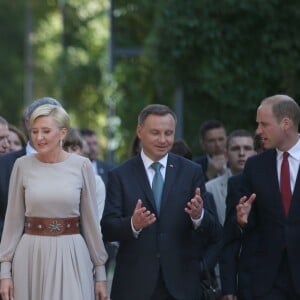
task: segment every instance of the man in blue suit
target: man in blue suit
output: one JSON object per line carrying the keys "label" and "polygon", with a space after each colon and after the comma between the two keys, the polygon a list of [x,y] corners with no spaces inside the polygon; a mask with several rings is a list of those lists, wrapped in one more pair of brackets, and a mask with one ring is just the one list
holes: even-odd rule
{"label": "man in blue suit", "polygon": [[242,196],[237,207],[237,220],[242,229],[245,237],[254,234],[257,241],[254,253],[255,266],[252,270],[252,287],[254,299],[275,300],[300,299],[300,217],[300,178],[299,173],[300,151],[300,144],[298,132],[298,127],[300,119],[300,109],[297,103],[291,98],[285,95],[276,95],[263,100],[257,110],[257,133],[262,137],[264,148],[269,149],[256,156],[249,158],[244,169],[242,181]]}
{"label": "man in blue suit", "polygon": [[[198,165],[182,157],[169,153],[174,141],[176,118],[174,112],[164,105],[154,104],[144,108],[138,118],[137,134],[140,140],[142,149],[140,154],[132,158],[109,173],[106,204],[102,220],[102,229],[105,238],[112,241],[120,241],[112,287],[111,298],[115,300],[201,300],[201,292],[199,284],[201,274],[199,253],[197,240],[202,236],[213,241],[219,239],[220,225],[207,209],[203,208],[203,200],[201,196],[205,191],[203,173]],[[162,197],[160,202],[155,202],[152,183],[155,173],[151,166],[154,161],[161,164],[160,175],[163,181]]]}

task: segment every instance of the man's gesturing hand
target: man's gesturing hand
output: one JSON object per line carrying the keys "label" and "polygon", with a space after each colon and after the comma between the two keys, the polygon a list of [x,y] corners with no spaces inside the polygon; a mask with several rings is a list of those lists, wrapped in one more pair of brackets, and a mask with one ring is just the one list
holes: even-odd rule
{"label": "man's gesturing hand", "polygon": [[200,188],[196,188],[194,197],[187,203],[187,207],[185,208],[185,212],[190,215],[191,218],[195,220],[199,219],[201,217],[203,206],[203,201],[201,197],[200,190]]}
{"label": "man's gesturing hand", "polygon": [[142,205],[142,201],[139,199],[134,210],[132,218],[132,223],[134,227],[134,229],[138,231],[152,224],[156,221],[156,216],[144,207]]}
{"label": "man's gesturing hand", "polygon": [[253,203],[256,197],[256,194],[250,194],[252,195],[248,198],[245,196],[241,198],[237,206],[236,205],[237,216],[237,220],[238,224],[242,227],[248,222],[248,217],[250,213],[252,206]]}

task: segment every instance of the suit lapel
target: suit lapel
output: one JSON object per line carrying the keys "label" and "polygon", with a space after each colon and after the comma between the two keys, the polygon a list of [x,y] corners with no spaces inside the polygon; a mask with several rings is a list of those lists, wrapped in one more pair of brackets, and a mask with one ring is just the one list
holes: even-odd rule
{"label": "suit lapel", "polygon": [[280,216],[284,219],[286,218],[283,207],[280,189],[280,186],[278,178],[277,167],[277,153],[275,149],[272,149],[267,161],[267,177],[269,184],[270,185],[274,184],[274,186],[270,186],[269,190],[274,190],[273,194],[273,198],[274,202],[273,203],[275,210],[275,211],[279,212]]}
{"label": "suit lapel", "polygon": [[[277,207],[276,211],[280,212],[281,217],[285,218],[285,215],[281,197],[280,186],[278,178],[277,167],[277,153],[275,149],[273,149],[270,156],[269,164],[267,169],[270,170],[270,173],[268,177],[270,176],[270,184],[271,182],[275,183],[274,190],[274,203]],[[270,190],[274,189],[272,188],[272,186]]]}
{"label": "suit lapel", "polygon": [[161,209],[161,213],[167,203],[168,197],[168,195],[172,187],[173,187],[176,176],[176,174],[178,170],[178,163],[174,157],[170,154],[169,153],[166,168],[165,180],[162,198]]}
{"label": "suit lapel", "polygon": [[299,219],[300,209],[300,173],[300,169],[299,167],[298,172],[296,179],[294,190],[293,192],[291,204],[289,212],[288,217],[295,216],[295,218]]}
{"label": "suit lapel", "polygon": [[225,202],[225,200],[227,195],[227,186],[228,180],[232,175],[233,174],[229,171],[228,170],[225,174],[225,175],[222,176],[222,180],[220,184],[220,192],[222,196],[222,200],[223,198]]}
{"label": "suit lapel", "polygon": [[[274,199],[275,205],[278,205],[278,210],[283,218],[285,219],[286,217],[283,207],[281,196],[280,188],[280,184],[278,180],[277,167],[277,154],[276,150],[272,150],[271,154],[269,157],[267,170],[269,170],[267,178],[270,178],[269,182],[275,182],[276,184],[274,191]],[[300,210],[300,201],[297,199],[300,199],[300,168],[299,168],[295,184],[294,192],[293,192],[291,204],[288,215],[287,217],[290,218],[294,216],[294,217],[298,219],[299,218]]]}

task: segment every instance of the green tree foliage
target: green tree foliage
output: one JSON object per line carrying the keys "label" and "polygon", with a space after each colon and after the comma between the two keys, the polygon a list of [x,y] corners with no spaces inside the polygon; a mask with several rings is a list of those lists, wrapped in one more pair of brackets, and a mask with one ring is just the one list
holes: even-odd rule
{"label": "green tree foliage", "polygon": [[[144,50],[143,58],[119,59],[118,81],[125,96],[120,106],[125,113],[134,104],[136,114],[144,104],[158,102],[173,106],[174,92],[178,84],[182,84],[184,89],[184,136],[194,153],[200,152],[198,142],[198,127],[204,120],[212,118],[223,120],[229,131],[239,128],[255,129],[255,111],[260,100],[267,96],[278,93],[286,93],[298,99],[300,95],[298,80],[299,76],[299,42],[300,4],[296,1],[281,2],[276,0],[266,1],[224,0],[216,2],[206,0],[198,1],[182,1],[170,0],[149,4],[149,1],[117,1],[117,9],[123,12],[115,21],[123,24],[117,32],[134,46],[138,43]],[[126,137],[134,126],[134,120],[129,120],[124,116],[121,121],[128,125],[123,130]],[[138,26],[141,19],[151,26]],[[128,33],[123,29],[128,27]],[[138,39],[142,34],[144,39]]]}
{"label": "green tree foliage", "polygon": [[206,0],[200,1],[163,1],[158,8],[152,33],[149,39],[149,44],[156,67],[156,76],[160,77],[160,82],[171,81],[175,86],[178,81],[183,83],[185,94],[185,132],[188,142],[192,145],[194,150],[198,147],[197,133],[200,123],[204,120],[210,118],[222,119],[229,130],[242,128],[254,129],[255,110],[260,100],[266,96],[278,93],[286,93],[297,98],[300,96],[299,83],[299,61],[300,45],[298,39],[300,24],[300,6],[298,1],[254,1],[226,0],[215,2]]}
{"label": "green tree foliage", "polygon": [[82,1],[72,0],[68,0],[63,2],[53,14],[49,14],[41,21],[36,34],[36,47],[39,51],[36,58],[38,65],[39,80],[41,85],[44,86],[46,81],[49,92],[55,95],[63,101],[64,105],[73,115],[78,126],[89,126],[94,127],[98,125],[99,114],[104,113],[104,108],[103,93],[99,90],[103,69],[106,66],[101,61],[105,55],[108,32],[107,29],[107,10],[106,1],[96,1],[86,0]]}
{"label": "green tree foliage", "polygon": [[[24,42],[26,13],[29,12],[25,9],[29,6],[32,16],[32,26],[34,27],[38,26],[40,19],[44,16],[46,12],[50,14],[53,9],[53,5],[49,4],[52,1],[47,1],[43,2],[38,0],[4,0],[0,2],[0,36],[1,40],[0,51],[1,78],[0,83],[0,115],[4,116],[11,123],[18,125],[20,124],[21,115],[24,107],[24,93],[25,49]],[[29,38],[34,39],[33,33]],[[44,95],[44,90],[40,92]],[[30,68],[34,68],[33,64]]]}
{"label": "green tree foliage", "polygon": [[30,9],[32,17],[32,29],[30,40],[32,47],[33,65],[30,66],[33,74],[33,99],[45,96],[51,96],[59,99],[71,114],[73,126],[95,128],[101,137],[100,141],[105,144],[106,126],[106,109],[103,90],[101,87],[102,73],[107,73],[106,58],[108,31],[108,1],[104,0],[49,0],[45,1],[32,0],[1,1],[0,6],[1,27],[0,32],[2,40],[0,52],[3,80],[1,80],[0,99],[0,114],[6,117],[11,123],[19,124],[20,114],[24,106],[24,35],[26,4]]}
{"label": "green tree foliage", "polygon": [[0,52],[1,77],[0,84],[0,115],[6,118],[10,122],[19,123],[19,117],[20,107],[19,103],[23,103],[23,73],[24,69],[23,64],[24,51],[23,42],[23,33],[22,29],[24,25],[24,17],[23,19],[24,7],[22,0],[14,1],[4,0],[0,2],[0,37],[1,41]]}
{"label": "green tree foliage", "polygon": [[[157,102],[169,105],[174,108],[174,93],[177,86],[182,84],[184,92],[184,137],[196,155],[200,151],[197,137],[199,125],[206,119],[215,118],[223,121],[229,131],[239,128],[255,129],[255,110],[261,99],[276,93],[286,93],[300,100],[299,67],[300,42],[298,38],[300,29],[300,2],[295,0],[250,0],[224,0],[220,1],[198,0],[175,1],[123,0],[114,1],[115,40],[114,74],[109,74],[107,46],[109,35],[108,16],[109,0],[25,0],[2,0],[0,4],[1,36],[0,59],[2,68],[0,85],[0,114],[17,124],[23,107],[24,63],[24,3],[31,3],[33,16],[33,31],[31,36],[34,62],[32,67],[34,76],[33,98],[47,95],[59,98],[71,114],[74,126],[89,126],[97,129],[102,145],[116,150],[116,157],[119,162],[128,157],[129,147],[135,131],[137,115],[144,105]],[[141,49],[139,56],[119,55],[122,49]],[[108,108],[116,116],[108,119]],[[114,134],[105,139],[108,129]]]}
{"label": "green tree foliage", "polygon": [[[143,107],[150,103],[159,102],[157,95],[157,84],[155,80],[152,58],[147,55],[145,47],[145,42],[152,28],[152,21],[154,18],[156,5],[155,1],[123,0],[115,0],[114,19],[114,25],[115,29],[114,34],[115,47],[116,55],[114,59],[116,67],[114,74],[115,81],[118,83],[118,88],[122,95],[122,99],[117,103],[116,112],[122,121],[122,125],[120,131],[122,138],[120,141],[120,146],[117,152],[117,160],[122,161],[130,155],[130,147],[135,135],[138,114]],[[120,55],[121,50],[134,50],[140,50],[140,55]]]}

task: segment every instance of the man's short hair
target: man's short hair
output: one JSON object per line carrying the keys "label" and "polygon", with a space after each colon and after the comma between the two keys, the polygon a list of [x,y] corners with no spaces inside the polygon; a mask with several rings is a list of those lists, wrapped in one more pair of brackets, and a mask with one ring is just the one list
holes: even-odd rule
{"label": "man's short hair", "polygon": [[176,115],[168,106],[160,104],[152,104],[147,106],[140,112],[140,113],[138,117],[138,125],[142,125],[146,119],[149,115],[153,115],[164,116],[168,114],[172,115],[176,123],[177,119]]}
{"label": "man's short hair", "polygon": [[244,129],[238,129],[233,131],[228,135],[227,139],[226,148],[228,149],[230,143],[233,138],[238,137],[247,137],[252,138],[254,144],[254,138],[253,134],[249,131]]}
{"label": "man's short hair", "polygon": [[221,121],[212,119],[213,120],[207,120],[202,123],[199,129],[199,136],[202,140],[204,139],[207,132],[208,131],[214,129],[224,128],[225,130],[225,127],[223,123]]}
{"label": "man's short hair", "polygon": [[295,125],[296,129],[297,128],[300,121],[300,110],[299,106],[296,101],[292,98],[286,95],[282,95],[278,94],[280,95],[275,95],[264,99],[262,100],[261,105],[271,105],[273,114],[278,122],[280,122],[283,118],[287,117],[293,121]]}

